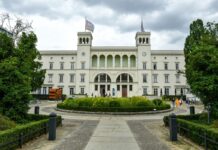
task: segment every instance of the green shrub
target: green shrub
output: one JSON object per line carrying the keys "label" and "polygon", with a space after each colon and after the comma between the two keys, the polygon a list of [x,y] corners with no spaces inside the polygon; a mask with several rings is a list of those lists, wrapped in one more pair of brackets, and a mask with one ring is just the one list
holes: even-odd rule
{"label": "green shrub", "polygon": [[95,111],[105,111],[105,112],[109,111],[113,112],[114,111],[118,111],[125,112],[125,111],[129,112],[134,111],[134,112],[141,111],[147,111],[156,109],[158,110],[169,109],[170,107],[171,106],[163,102],[157,104],[161,104],[158,106],[154,103],[146,98],[147,97],[141,97],[123,98],[119,98],[99,97],[94,98],[86,97],[83,98],[68,99],[63,102],[64,103],[60,103],[56,106],[59,108],[63,109],[76,110]]}
{"label": "green shrub", "polygon": [[16,123],[8,118],[8,117],[0,115],[0,131],[12,128],[16,126]]}
{"label": "green shrub", "polygon": [[[21,134],[22,133],[24,137],[23,142],[24,143],[28,142],[28,141],[45,133],[49,129],[43,129],[41,128],[47,127],[48,121],[48,119],[49,121],[48,116],[42,115],[28,115],[30,119],[31,118],[39,119],[42,118],[47,118],[47,119],[46,119],[35,121],[30,122],[26,124],[18,125],[15,127],[7,130],[1,131],[0,132],[0,145],[7,143],[10,143],[7,147],[1,148],[1,150],[15,149],[19,147],[18,138]],[[58,116],[57,119],[57,125],[58,127],[61,123],[61,116]],[[16,141],[12,143],[11,144],[12,141]]]}
{"label": "green shrub", "polygon": [[[177,131],[182,135],[190,139],[194,142],[202,146],[205,146],[204,140],[201,136],[207,135],[207,138],[208,138],[214,141],[218,141],[218,131],[216,127],[209,125],[202,124],[198,122],[198,123],[193,122],[201,118],[202,114],[197,114],[195,115],[178,115],[177,118],[177,122],[181,128],[180,127]],[[215,150],[217,150],[218,149],[218,145],[208,140],[207,141],[207,143],[208,149]],[[169,116],[164,116],[163,120],[165,125],[165,126],[169,126]],[[204,117],[204,114],[203,115]],[[216,121],[215,122],[216,124]]]}
{"label": "green shrub", "polygon": [[121,106],[119,102],[120,101],[117,101],[113,100],[109,102],[109,107],[115,108],[113,107],[117,108]]}
{"label": "green shrub", "polygon": [[159,99],[154,99],[152,102],[157,106],[161,106],[163,103],[163,101]]}

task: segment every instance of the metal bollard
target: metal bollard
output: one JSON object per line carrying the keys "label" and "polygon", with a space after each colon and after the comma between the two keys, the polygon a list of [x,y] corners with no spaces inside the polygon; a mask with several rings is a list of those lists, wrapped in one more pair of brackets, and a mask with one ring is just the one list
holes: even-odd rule
{"label": "metal bollard", "polygon": [[190,115],[194,115],[195,113],[195,107],[194,106],[190,106]]}
{"label": "metal bollard", "polygon": [[170,140],[173,141],[177,141],[177,127],[176,116],[173,112],[170,116],[169,114],[169,120],[170,134]]}
{"label": "metal bollard", "polygon": [[49,135],[48,139],[51,140],[55,140],[56,138],[56,119],[57,115],[53,112],[51,114],[50,112],[49,118],[50,116],[49,121]]}
{"label": "metal bollard", "polygon": [[37,114],[38,116],[39,112],[40,107],[39,106],[35,106],[35,112],[34,110],[35,114]]}

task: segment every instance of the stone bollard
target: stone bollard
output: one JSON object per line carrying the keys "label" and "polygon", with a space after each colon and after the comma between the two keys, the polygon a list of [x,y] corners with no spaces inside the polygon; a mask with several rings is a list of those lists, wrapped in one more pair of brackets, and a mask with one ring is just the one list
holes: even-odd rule
{"label": "stone bollard", "polygon": [[56,119],[57,115],[53,112],[51,114],[50,112],[49,118],[50,116],[49,121],[49,138],[47,139],[51,140],[55,140],[56,138]]}
{"label": "stone bollard", "polygon": [[170,135],[170,140],[173,141],[177,141],[177,127],[176,116],[173,112],[170,116],[169,114],[169,121]]}
{"label": "stone bollard", "polygon": [[195,113],[195,107],[194,106],[190,106],[190,115],[194,115]]}
{"label": "stone bollard", "polygon": [[39,106],[35,106],[35,111],[34,109],[35,114],[37,114],[38,116],[39,112],[40,107]]}

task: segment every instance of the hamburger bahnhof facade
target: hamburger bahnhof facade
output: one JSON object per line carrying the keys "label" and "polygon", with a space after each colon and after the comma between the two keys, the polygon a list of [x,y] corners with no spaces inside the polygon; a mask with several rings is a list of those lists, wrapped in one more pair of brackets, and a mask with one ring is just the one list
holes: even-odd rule
{"label": "hamburger bahnhof facade", "polygon": [[135,36],[135,46],[92,46],[93,37],[91,32],[78,32],[78,36],[77,50],[63,50],[55,51],[49,50],[40,52],[42,56],[40,61],[43,65],[42,69],[46,69],[46,73],[44,82],[41,88],[36,91],[39,94],[48,94],[49,88],[53,88],[57,87],[63,89],[63,93],[70,97],[75,94],[86,94],[89,96],[103,96],[126,97],[148,95],[162,96],[163,95],[179,95],[187,93],[187,85],[185,76],[183,74],[179,74],[179,70],[184,70],[185,63],[183,50],[151,50],[150,32],[137,32]]}

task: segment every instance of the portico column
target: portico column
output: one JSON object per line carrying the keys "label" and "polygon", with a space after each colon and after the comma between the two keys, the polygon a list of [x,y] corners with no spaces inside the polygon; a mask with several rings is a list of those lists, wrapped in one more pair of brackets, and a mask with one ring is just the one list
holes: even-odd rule
{"label": "portico column", "polygon": [[107,68],[107,56],[105,56],[105,68]]}
{"label": "portico column", "polygon": [[123,57],[121,55],[120,60],[121,69],[123,66]]}
{"label": "portico column", "polygon": [[130,61],[130,56],[128,56],[128,68],[132,67],[131,66]]}
{"label": "portico column", "polygon": [[112,56],[112,67],[115,68],[115,56]]}
{"label": "portico column", "polygon": [[99,66],[100,62],[100,58],[98,54],[97,59],[97,68],[100,68],[100,64]]}

